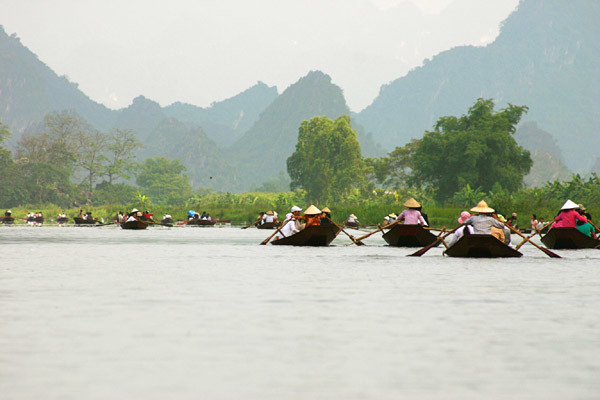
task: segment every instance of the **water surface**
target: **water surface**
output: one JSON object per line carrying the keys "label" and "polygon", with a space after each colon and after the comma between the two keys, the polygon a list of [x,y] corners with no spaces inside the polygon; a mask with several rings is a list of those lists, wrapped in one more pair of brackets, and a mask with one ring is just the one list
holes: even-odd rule
{"label": "water surface", "polygon": [[415,249],[389,248],[377,234],[365,241],[369,246],[356,247],[341,234],[328,249],[257,245],[271,232],[236,228],[155,228],[144,231],[127,231],[112,227],[12,227],[0,227],[0,391],[3,399],[435,399],[600,399],[600,254],[599,250],[557,251],[564,259],[551,259],[531,245],[524,246],[522,259],[489,260],[455,259],[441,256],[441,249],[433,249],[421,258],[404,257]]}

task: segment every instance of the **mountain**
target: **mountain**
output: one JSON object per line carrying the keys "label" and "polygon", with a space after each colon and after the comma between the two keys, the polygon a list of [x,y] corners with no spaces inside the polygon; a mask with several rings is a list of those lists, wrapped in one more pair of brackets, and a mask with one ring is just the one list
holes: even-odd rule
{"label": "mountain", "polygon": [[215,142],[208,137],[202,128],[185,124],[174,118],[168,118],[161,121],[148,136],[146,147],[142,151],[142,159],[150,157],[161,156],[173,159],[180,159],[187,168],[186,174],[190,177],[190,184],[195,187],[203,187],[221,191],[223,187],[234,188],[240,185],[235,180],[235,175],[228,158],[224,155]]}
{"label": "mountain", "polygon": [[514,136],[515,139],[520,146],[530,151],[533,162],[533,165],[529,173],[524,179],[525,184],[530,187],[537,187],[542,186],[547,182],[552,182],[556,180],[570,180],[572,173],[565,165],[561,150],[556,143],[555,139],[547,132],[539,128],[535,122],[525,122],[519,126]]}
{"label": "mountain", "polygon": [[106,129],[113,125],[114,115],[113,111],[93,101],[78,89],[78,84],[69,81],[64,75],[60,77],[45,64],[33,53],[27,47],[23,46],[19,38],[14,34],[9,36],[0,25],[0,121],[10,127],[13,134],[12,139],[13,143],[19,139],[21,133],[43,120],[44,115],[55,111],[72,110],[99,129]]}
{"label": "mountain", "polygon": [[[266,108],[249,131],[229,148],[228,154],[238,168],[239,180],[242,184],[242,189],[247,189],[279,176],[280,171],[286,171],[286,160],[294,152],[297,141],[298,129],[302,121],[309,119],[315,116],[326,116],[334,120],[341,115],[350,113],[341,89],[331,82],[331,77],[319,71],[312,71],[289,87]],[[358,137],[361,145],[377,151],[377,147],[369,136],[362,133]]]}
{"label": "mountain", "polygon": [[188,104],[178,102],[164,108],[163,111],[167,116],[175,118],[190,125],[197,125],[202,126],[208,136],[220,146],[228,146],[232,144],[244,134],[258,119],[259,115],[278,95],[277,88],[268,86],[261,82],[233,97],[217,103],[213,103],[210,108],[203,108]]}
{"label": "mountain", "polygon": [[559,0],[522,0],[516,10],[503,22],[499,35],[494,42],[484,47],[462,46],[441,53],[406,75],[382,87],[378,96],[371,105],[357,115],[357,121],[373,134],[375,140],[387,147],[404,144],[412,138],[420,138],[441,116],[465,114],[477,98],[494,98],[499,108],[509,103],[529,106],[529,111],[522,122],[535,121],[544,130],[550,133],[562,150],[567,166],[576,171],[589,170],[600,151],[600,114],[597,109],[600,102],[600,23],[600,2],[581,0],[567,2]]}

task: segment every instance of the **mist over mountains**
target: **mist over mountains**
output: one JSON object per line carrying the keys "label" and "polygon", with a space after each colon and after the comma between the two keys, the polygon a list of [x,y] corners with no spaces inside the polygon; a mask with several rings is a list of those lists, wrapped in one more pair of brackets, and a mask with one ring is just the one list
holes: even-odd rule
{"label": "mist over mountains", "polygon": [[76,112],[97,130],[133,129],[144,146],[139,152],[139,158],[162,156],[181,159],[194,186],[224,191],[244,191],[279,176],[296,145],[298,128],[302,120],[325,115],[333,119],[343,114],[351,114],[364,156],[379,156],[415,138],[419,138],[443,115],[463,115],[478,97],[494,98],[499,108],[509,103],[529,106],[529,113],[525,116],[516,136],[519,143],[531,151],[536,163],[527,183],[539,184],[548,179],[567,177],[570,170],[586,173],[600,165],[600,52],[598,20],[600,16],[600,2],[579,0],[567,3],[559,0],[524,0],[503,24],[498,38],[486,47],[461,46],[441,53],[406,75],[382,87],[378,96],[369,107],[357,114],[350,113],[341,88],[331,83],[331,78],[323,72],[313,70],[279,94],[277,89],[260,82],[235,96],[205,108],[178,102],[164,107],[140,94],[131,105],[119,110],[111,110],[93,101],[66,77],[59,77],[22,44],[16,35],[8,35],[0,26],[0,122],[8,125],[14,136],[9,140],[14,145],[23,133],[37,130],[45,114],[65,110]]}

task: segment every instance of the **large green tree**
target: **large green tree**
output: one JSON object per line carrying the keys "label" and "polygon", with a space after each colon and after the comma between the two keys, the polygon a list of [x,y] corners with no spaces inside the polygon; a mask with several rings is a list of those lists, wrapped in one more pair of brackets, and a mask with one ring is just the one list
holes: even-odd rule
{"label": "large green tree", "polygon": [[516,106],[511,104],[499,111],[494,111],[494,102],[490,99],[478,99],[465,116],[458,117],[450,116],[440,118],[432,131],[428,131],[419,142],[412,157],[412,183],[431,186],[436,189],[436,197],[440,200],[445,200],[467,185],[489,192],[496,183],[506,190],[515,191],[523,186],[523,178],[531,168],[532,162],[529,152],[518,145],[513,137],[521,117],[529,109],[525,106]]}
{"label": "large green tree", "polygon": [[287,169],[291,179],[291,189],[303,188],[307,193],[308,200],[317,203],[343,199],[352,188],[362,187],[366,183],[365,174],[366,167],[361,155],[360,145],[356,137],[356,133],[352,128],[349,116],[344,115],[333,121],[327,117],[315,117],[310,120],[301,122],[298,133],[298,139],[295,152],[287,159]]}
{"label": "large green tree", "polygon": [[155,203],[161,204],[178,205],[183,204],[192,195],[192,189],[189,183],[188,176],[183,174],[186,168],[179,159],[171,160],[161,156],[147,159],[140,166],[136,181],[143,193],[149,197]]}

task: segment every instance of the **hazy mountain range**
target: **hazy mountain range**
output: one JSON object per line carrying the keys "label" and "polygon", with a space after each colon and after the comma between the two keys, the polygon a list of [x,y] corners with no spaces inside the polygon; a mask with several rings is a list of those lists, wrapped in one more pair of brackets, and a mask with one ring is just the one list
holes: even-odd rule
{"label": "hazy mountain range", "polygon": [[277,177],[285,170],[285,162],[294,149],[301,120],[324,115],[334,119],[342,114],[351,114],[365,156],[383,155],[413,138],[420,138],[440,116],[464,114],[478,97],[494,98],[499,106],[509,103],[531,107],[516,135],[518,142],[530,150],[536,163],[527,183],[538,184],[550,179],[567,177],[570,170],[586,172],[600,165],[600,111],[600,54],[598,18],[600,14],[600,1],[523,0],[503,24],[499,37],[487,47],[457,47],[441,53],[406,75],[382,87],[379,95],[368,108],[357,114],[350,113],[341,88],[331,83],[329,76],[319,71],[312,71],[282,92],[261,82],[233,97],[204,108],[178,102],[165,107],[143,96],[136,97],[128,108],[111,110],[91,100],[65,77],[59,77],[22,44],[15,35],[8,36],[0,26],[0,121],[8,125],[13,133],[12,144],[25,132],[37,129],[45,114],[63,110],[74,111],[96,128],[105,131],[115,128],[134,129],[145,147],[138,152],[141,159],[160,155],[183,160],[193,185],[231,191],[245,190]]}

